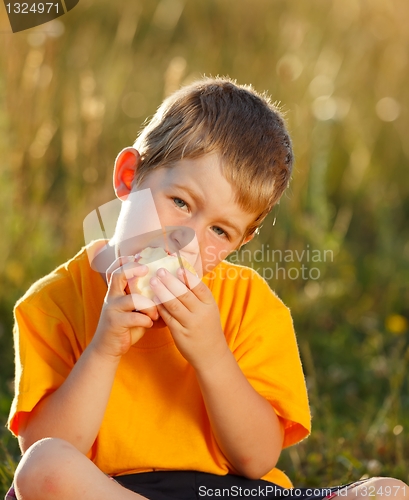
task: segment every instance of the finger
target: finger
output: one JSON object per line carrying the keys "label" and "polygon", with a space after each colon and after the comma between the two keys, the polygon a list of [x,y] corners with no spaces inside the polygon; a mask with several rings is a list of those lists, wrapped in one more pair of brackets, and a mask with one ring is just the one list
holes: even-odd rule
{"label": "finger", "polygon": [[138,288],[138,278],[147,274],[148,270],[147,266],[140,264],[138,264],[139,269],[135,273],[133,269],[124,269],[125,274],[127,278],[127,282],[128,286],[125,287],[125,292],[131,296],[134,306],[135,311],[142,311],[150,317],[155,321],[159,318],[159,314],[157,310],[156,305],[153,301],[141,294]]}
{"label": "finger", "polygon": [[160,280],[168,289],[172,293],[174,297],[178,297],[185,294],[189,291],[184,282],[172,275],[169,271],[164,268],[159,268],[156,275]]}
{"label": "finger", "polygon": [[[158,308],[160,314],[169,327],[169,320],[165,320],[165,318],[162,314],[164,307],[172,318],[172,321],[176,321],[182,325],[186,322],[186,316],[189,311],[182,302],[178,300],[156,276],[150,280],[151,287],[155,295],[153,299]],[[160,307],[162,304],[163,308]]]}
{"label": "finger", "polygon": [[153,323],[152,319],[145,315],[139,312],[130,312],[125,314],[124,319],[124,326],[127,328],[132,328],[139,327],[148,328],[152,327]]}
{"label": "finger", "polygon": [[151,328],[153,324],[152,320],[147,316],[143,314],[134,312],[129,313],[129,322],[128,326],[131,338],[131,344],[134,345],[145,333],[146,329]]}
{"label": "finger", "polygon": [[212,303],[214,299],[212,294],[209,288],[202,282],[198,276],[196,276],[188,270],[179,268],[177,271],[177,275],[179,279],[183,280],[184,275],[185,273],[189,284],[191,292],[201,301],[207,304]]}
{"label": "finger", "polygon": [[196,305],[198,300],[196,296],[189,290],[184,283],[170,273],[170,272],[163,268],[160,268],[157,272],[157,276],[160,280],[173,295],[175,297],[190,311],[194,311],[194,306]]}
{"label": "finger", "polygon": [[153,299],[158,308],[159,313],[168,325],[169,327],[169,322],[165,320],[165,318],[162,314],[163,308],[167,309],[166,310],[172,318],[182,325],[186,324],[187,314],[191,314],[187,308],[179,299],[175,297],[158,278],[155,277],[151,279],[151,287],[155,294]]}
{"label": "finger", "polygon": [[181,281],[187,285],[189,289],[191,289],[197,286],[201,281],[199,277],[188,270],[189,269],[183,268],[179,268],[177,271],[177,276]]}
{"label": "finger", "polygon": [[174,317],[170,314],[164,305],[163,305],[155,296],[154,301],[158,300],[157,303],[157,308],[161,317],[167,326],[170,327],[172,326],[172,321],[174,325],[175,320],[176,321]]}
{"label": "finger", "polygon": [[155,304],[160,303],[168,302],[169,301],[176,300],[175,296],[164,284],[159,278],[155,276],[155,277],[151,278],[150,283],[151,288],[155,295],[154,300]]}
{"label": "finger", "polygon": [[131,298],[133,306],[135,311],[138,311],[142,312],[148,316],[155,322],[159,317],[159,315],[156,304],[148,298],[140,294],[133,293],[128,296]]}
{"label": "finger", "polygon": [[110,265],[106,271],[107,284],[108,282],[109,284],[110,277],[112,273],[120,267],[121,267],[125,264],[131,262],[135,262],[140,256],[138,255],[136,256],[123,256],[118,258]]}
{"label": "finger", "polygon": [[128,294],[120,297],[117,301],[116,308],[125,312],[129,312],[133,311],[142,313],[150,318],[154,321],[158,320],[159,314],[156,305],[153,301],[149,299],[138,294]]}
{"label": "finger", "polygon": [[118,258],[110,265],[106,271],[105,276],[105,277],[107,284],[109,284],[111,279],[112,273],[127,263],[131,262],[135,262],[136,258],[136,256],[123,256]]}
{"label": "finger", "polygon": [[148,271],[148,267],[144,265],[138,264],[134,262],[129,262],[114,271],[111,276],[108,289],[108,294],[111,296],[119,296],[125,294],[125,289],[130,279],[139,277],[145,275]]}

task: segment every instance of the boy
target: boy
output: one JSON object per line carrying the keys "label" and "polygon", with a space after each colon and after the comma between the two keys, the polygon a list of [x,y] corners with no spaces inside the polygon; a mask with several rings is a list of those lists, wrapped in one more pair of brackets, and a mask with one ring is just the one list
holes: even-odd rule
{"label": "boy", "polygon": [[[8,425],[17,436],[24,455],[15,476],[17,497],[26,500],[68,499],[129,500],[141,498],[164,500],[213,496],[224,490],[233,496],[281,496],[282,488],[292,487],[286,475],[275,468],[282,448],[302,440],[310,432],[310,417],[306,390],[290,313],[255,271],[222,261],[227,255],[254,237],[255,231],[282,194],[290,178],[293,159],[291,143],[279,112],[263,97],[226,79],[205,79],[182,89],[166,100],[136,141],[135,148],[126,148],[117,158],[114,170],[114,186],[117,197],[124,201],[112,241],[97,241],[33,286],[15,308],[16,390]],[[184,250],[204,270],[202,281],[186,270],[187,284],[182,270],[176,279],[162,268],[150,282],[155,298],[151,301],[126,293],[128,283],[148,273],[134,256],[146,246],[149,238],[134,237],[135,221],[140,222],[143,209],[137,203],[137,194],[147,191],[151,195],[168,243]],[[89,267],[103,254],[107,272],[102,276]],[[315,498],[323,498],[332,492],[328,490]],[[143,213],[143,218],[154,219],[151,213]],[[301,498],[314,497],[303,490]]]}

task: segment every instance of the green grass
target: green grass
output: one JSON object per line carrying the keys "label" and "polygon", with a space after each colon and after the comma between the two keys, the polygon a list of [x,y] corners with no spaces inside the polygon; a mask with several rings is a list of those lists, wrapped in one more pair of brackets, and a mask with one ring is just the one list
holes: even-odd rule
{"label": "green grass", "polygon": [[19,458],[19,454],[17,450],[16,442],[11,442],[8,435],[6,435],[4,430],[0,430],[0,435],[1,439],[0,444],[0,499],[6,493],[12,481],[14,472],[18,462]]}

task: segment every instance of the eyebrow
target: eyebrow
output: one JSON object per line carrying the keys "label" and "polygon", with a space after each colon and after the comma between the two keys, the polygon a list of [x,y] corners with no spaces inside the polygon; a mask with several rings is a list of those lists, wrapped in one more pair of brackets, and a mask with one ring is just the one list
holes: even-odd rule
{"label": "eyebrow", "polygon": [[[204,204],[205,206],[205,199],[199,194],[193,190],[188,186],[177,184],[173,184],[173,188],[174,187],[182,190],[188,193],[191,198],[203,206]],[[217,220],[221,223],[221,225],[227,226],[228,227],[235,232],[237,237],[238,237],[242,235],[242,231],[235,225],[227,220],[222,218]]]}

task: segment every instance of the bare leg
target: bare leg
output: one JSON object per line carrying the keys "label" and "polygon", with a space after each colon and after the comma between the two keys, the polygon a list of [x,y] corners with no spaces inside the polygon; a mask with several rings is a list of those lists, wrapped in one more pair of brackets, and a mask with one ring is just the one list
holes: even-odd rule
{"label": "bare leg", "polygon": [[348,500],[398,500],[409,500],[409,487],[403,482],[397,479],[385,477],[374,477],[362,484],[354,487],[348,487],[347,490],[340,490],[337,497]]}
{"label": "bare leg", "polygon": [[136,493],[129,491],[108,477],[85,456],[69,443],[63,440],[54,438],[48,438],[37,442],[28,449],[17,468],[14,483],[18,499],[33,500],[141,500],[146,498]]}

